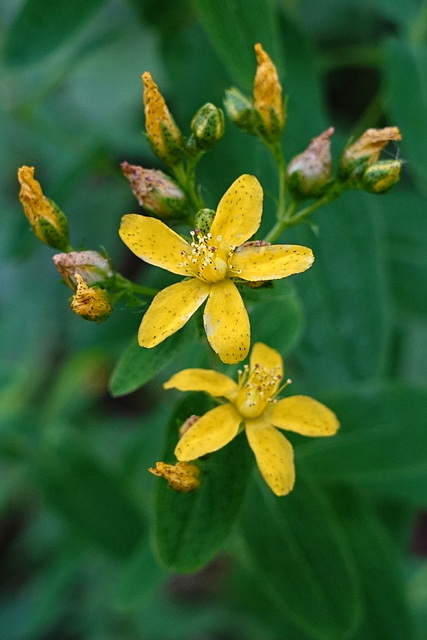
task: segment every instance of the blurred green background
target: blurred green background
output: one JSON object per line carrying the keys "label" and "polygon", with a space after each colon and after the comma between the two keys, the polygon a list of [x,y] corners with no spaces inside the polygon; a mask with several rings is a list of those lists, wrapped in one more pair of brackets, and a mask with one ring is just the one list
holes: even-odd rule
{"label": "blurred green background", "polygon": [[[252,640],[382,640],[427,640],[427,15],[427,3],[420,0],[164,0],[3,0],[0,7],[1,122],[0,127],[2,231],[0,235],[1,370],[0,375],[0,555],[0,637],[9,640]],[[302,227],[288,236],[314,248],[317,264],[284,295],[287,331],[255,309],[252,321],[255,336],[286,352],[295,389],[322,399],[335,409],[344,426],[335,441],[296,442],[299,490],[281,502],[280,538],[274,538],[256,492],[242,514],[242,531],[231,536],[224,552],[199,572],[182,576],[159,565],[150,550],[153,478],[145,470],[160,458],[171,405],[160,388],[175,364],[133,394],[112,398],[107,384],[117,359],[136,333],[142,310],[118,306],[106,324],[94,326],[69,311],[69,293],[51,263],[52,251],[35,240],[18,201],[17,167],[36,166],[36,178],[70,218],[72,245],[81,249],[106,247],[118,272],[157,287],[163,275],[147,270],[120,242],[117,231],[122,214],[140,210],[118,165],[123,161],[164,169],[152,154],[143,135],[141,72],[151,71],[180,127],[187,133],[191,116],[206,100],[221,105],[225,89],[234,85],[249,93],[255,68],[253,44],[260,41],[278,66],[289,101],[285,149],[287,159],[304,149],[311,138],[333,124],[337,129],[332,143],[335,159],[348,138],[372,126],[399,125],[404,141],[386,152],[405,161],[401,183],[384,197],[351,192],[313,216],[320,233]],[[199,177],[207,204],[211,207],[240,173],[255,173],[267,191],[265,227],[271,226],[275,185],[272,161],[259,142],[228,124],[225,139],[200,162]],[[337,624],[328,630],[328,615],[317,628],[312,600],[319,587],[310,570],[322,577]],[[305,499],[304,470],[318,488]],[[179,361],[179,368],[192,364],[192,351]],[[300,550],[290,544],[299,538],[305,541]],[[239,544],[245,534],[251,551]]]}

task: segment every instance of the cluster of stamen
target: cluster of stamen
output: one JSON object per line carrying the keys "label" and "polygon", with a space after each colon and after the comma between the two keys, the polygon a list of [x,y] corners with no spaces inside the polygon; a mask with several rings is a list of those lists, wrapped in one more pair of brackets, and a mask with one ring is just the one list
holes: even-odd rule
{"label": "cluster of stamen", "polygon": [[276,391],[278,384],[282,378],[281,374],[277,373],[279,367],[268,369],[259,363],[255,363],[251,371],[248,365],[244,365],[244,368],[238,372],[238,384],[241,389],[245,388],[256,390],[262,398],[265,398],[271,400],[273,395],[276,395]]}
{"label": "cluster of stamen", "polygon": [[199,229],[190,232],[192,239],[190,244],[191,248],[191,252],[181,251],[183,259],[179,266],[189,267],[196,277],[206,282],[216,282],[225,278],[228,268],[228,259],[235,248],[231,248],[227,257],[221,248],[222,236],[217,235],[214,242],[211,233],[204,235]]}
{"label": "cluster of stamen", "polygon": [[248,365],[244,365],[243,370],[238,371],[238,382],[239,392],[237,398],[237,407],[243,415],[254,417],[262,412],[269,402],[274,402],[277,395],[283,387],[279,388],[279,386],[282,376],[279,372],[279,366],[269,369],[256,362],[251,370]]}

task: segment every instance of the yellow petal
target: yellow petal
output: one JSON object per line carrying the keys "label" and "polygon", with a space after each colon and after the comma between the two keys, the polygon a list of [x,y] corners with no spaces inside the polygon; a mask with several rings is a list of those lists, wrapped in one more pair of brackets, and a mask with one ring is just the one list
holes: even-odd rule
{"label": "yellow petal", "polygon": [[175,388],[184,391],[203,391],[214,397],[227,397],[237,390],[237,385],[232,379],[225,375],[216,371],[200,369],[186,369],[174,375],[163,385],[165,389]]}
{"label": "yellow petal", "polygon": [[249,318],[240,294],[232,281],[227,279],[211,285],[211,292],[204,313],[204,325],[208,341],[213,349],[224,363],[230,364],[239,362],[247,356],[250,344],[250,329]]}
{"label": "yellow petal", "polygon": [[191,251],[190,245],[180,236],[158,219],[137,214],[128,214],[122,217],[119,233],[121,239],[134,254],[148,263],[162,268],[179,275],[192,275],[187,267],[179,266],[182,261],[182,253]]}
{"label": "yellow petal", "polygon": [[298,433],[305,436],[327,436],[334,435],[340,426],[336,416],[329,408],[311,397],[297,395],[280,400],[272,406],[268,417],[275,426],[280,428]]}
{"label": "yellow petal", "polygon": [[252,281],[269,280],[278,279],[302,272],[309,268],[314,260],[313,252],[309,248],[297,245],[277,245],[257,246],[252,245],[248,246],[244,246],[235,251],[232,257],[231,273],[245,280]]}
{"label": "yellow petal", "polygon": [[246,425],[246,433],[249,444],[255,455],[258,467],[264,479],[273,492],[279,496],[285,495],[291,491],[294,485],[295,479],[295,472],[293,458],[293,448],[287,439],[273,427],[267,424],[264,428],[251,428],[249,420]]}
{"label": "yellow petal", "polygon": [[262,213],[263,189],[255,176],[244,174],[235,181],[226,192],[219,202],[214,220],[211,227],[210,232],[215,242],[218,235],[222,237],[222,246],[226,248],[240,245],[249,239],[258,229],[260,225]]}
{"label": "yellow petal", "polygon": [[192,427],[183,435],[175,449],[175,455],[179,461],[185,461],[194,460],[206,454],[217,450],[223,447],[231,441],[237,434],[241,420],[240,416],[231,404],[224,404],[213,409],[196,421]]}
{"label": "yellow petal", "polygon": [[283,376],[283,360],[281,355],[276,350],[269,347],[263,343],[259,342],[253,345],[250,357],[250,369],[253,370],[257,364],[262,366],[269,371],[275,370],[275,374]]}
{"label": "yellow petal", "polygon": [[152,348],[180,329],[189,319],[207,298],[209,294],[210,286],[197,279],[193,279],[180,282],[166,288],[156,295],[142,320],[138,334],[138,341],[140,346]]}

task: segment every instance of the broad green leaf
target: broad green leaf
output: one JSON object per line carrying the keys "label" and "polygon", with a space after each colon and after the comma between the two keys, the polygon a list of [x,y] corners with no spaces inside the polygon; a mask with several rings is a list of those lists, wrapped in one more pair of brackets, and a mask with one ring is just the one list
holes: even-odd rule
{"label": "broad green leaf", "polygon": [[133,338],[130,344],[117,363],[109,383],[109,390],[113,396],[121,396],[132,392],[146,383],[166,366],[170,362],[195,341],[195,324],[191,321],[179,331],[152,349],[143,348],[138,345],[136,337]]}
{"label": "broad green leaf", "polygon": [[8,64],[21,66],[34,63],[51,54],[69,38],[73,36],[98,10],[107,0],[68,0],[64,2],[57,2],[53,0],[27,0],[18,13],[8,32],[5,47],[5,59]]}
{"label": "broad green leaf", "polygon": [[269,586],[272,597],[281,608],[282,615],[307,634],[307,639],[320,640],[342,640],[355,626],[360,613],[359,585],[346,543],[325,496],[303,477],[297,466],[296,488],[288,495],[282,498],[275,497],[266,486],[257,487],[248,497],[243,514],[242,524],[245,546],[249,562],[258,580]]}
{"label": "broad green leaf", "polygon": [[313,137],[318,135],[330,125],[330,121],[325,118],[324,104],[321,81],[315,52],[306,34],[298,23],[282,12],[280,21],[281,35],[285,56],[285,71],[283,83],[284,94],[289,97],[286,105],[287,113],[287,122],[284,140],[284,150],[288,160],[294,155],[304,151]]}
{"label": "broad green leaf", "polygon": [[155,589],[158,587],[159,583],[169,576],[167,571],[156,562],[146,540],[143,544],[131,557],[123,568],[117,583],[117,587],[115,597],[115,603],[118,608],[122,610],[127,610],[142,606],[141,603]]}
{"label": "broad green leaf", "polygon": [[54,557],[50,559],[50,565],[35,573],[29,587],[32,592],[31,609],[25,617],[29,628],[23,637],[34,638],[43,637],[61,617],[65,613],[66,605],[63,595],[75,579],[82,562],[82,555],[76,547],[75,540],[71,543],[67,540],[62,548],[58,549]]}
{"label": "broad green leaf", "polygon": [[97,545],[108,553],[121,558],[127,558],[134,552],[147,530],[142,514],[119,476],[107,467],[81,441],[71,437],[56,448],[42,449],[34,459],[33,475],[36,486],[41,490],[48,504],[76,530],[83,534],[86,539]]}
{"label": "broad green leaf", "polygon": [[427,58],[427,45],[411,45],[403,40],[392,39],[385,44],[385,76],[386,98],[393,124],[399,126],[403,135],[403,140],[402,144],[406,158],[410,163],[410,167],[414,172],[420,186],[426,194],[427,186],[427,146],[425,142],[427,138],[427,121],[425,116],[427,109],[427,76],[426,72]]}
{"label": "broad green leaf", "polygon": [[[285,355],[297,344],[301,337],[303,326],[303,309],[295,289],[287,280],[283,279],[274,283],[271,289],[256,289],[249,293],[242,291],[245,296],[245,300],[250,311],[252,342],[262,341],[271,345]],[[251,311],[251,299],[257,302]],[[268,307],[268,313],[265,312]]]}
{"label": "broad green leaf", "polygon": [[355,640],[377,640],[379,636],[392,640],[410,640],[414,638],[414,629],[406,597],[402,562],[397,552],[397,548],[389,536],[388,532],[367,502],[361,499],[355,491],[341,491],[335,497],[334,505],[340,521],[344,523],[346,536],[355,558],[361,577],[362,587],[365,594],[365,613],[361,631],[355,636]]}
{"label": "broad green leaf", "polygon": [[213,2],[209,0],[193,0],[197,15],[209,38],[215,50],[237,82],[247,90],[251,88],[256,65],[253,44],[260,42],[272,58],[278,63],[277,25],[275,19],[274,3],[270,0],[217,0]]}
{"label": "broad green leaf", "polygon": [[[363,0],[363,2],[370,10],[374,10],[379,15],[383,15],[384,19],[388,19],[395,22],[400,23],[405,27],[413,21],[417,19],[417,15],[418,11],[423,11],[423,5],[417,0],[406,0],[404,4],[398,0],[391,1],[389,0]],[[354,5],[357,9],[360,5],[356,3]],[[422,15],[418,21],[418,22],[422,22]]]}
{"label": "broad green leaf", "polygon": [[337,385],[374,376],[382,371],[389,338],[389,311],[388,288],[384,272],[383,241],[383,230],[372,210],[368,197],[364,194],[352,192],[343,196],[340,201],[327,206],[312,219],[320,226],[316,236],[308,230],[298,228],[298,241],[312,248],[315,256],[315,262],[308,271],[294,278],[304,306],[307,327],[302,341],[297,351],[297,356],[304,368],[304,372],[312,389],[324,385]]}
{"label": "broad green leaf", "polygon": [[[201,484],[197,490],[189,493],[178,493],[172,490],[163,479],[156,479],[157,485],[155,497],[155,519],[154,530],[156,550],[162,563],[169,569],[181,572],[195,571],[212,559],[221,548],[238,515],[248,482],[253,458],[243,433],[224,448],[200,460]],[[165,462],[173,461],[173,451],[178,439],[178,427],[192,414],[201,415],[211,408],[205,396],[201,394],[191,394],[182,401],[174,412],[169,425],[165,450]]]}
{"label": "broad green leaf", "polygon": [[397,301],[403,310],[423,315],[427,314],[427,287],[420,286],[421,282],[427,282],[427,222],[425,198],[407,189],[399,188],[387,199],[384,211],[384,218],[387,228],[391,266],[392,282]]}
{"label": "broad green leaf", "polygon": [[408,588],[408,594],[412,608],[416,616],[419,633],[418,638],[422,638],[424,632],[427,627],[427,563],[424,557],[413,569],[412,574],[410,577]]}
{"label": "broad green leaf", "polygon": [[405,500],[418,505],[427,505],[427,431],[426,426],[427,404],[427,390],[396,383],[382,383],[357,386],[324,396],[322,400],[335,411],[341,423],[341,430],[331,438],[314,440],[300,446],[297,451],[299,459],[304,460],[311,472],[323,481],[343,482],[368,488],[371,494],[382,495]]}
{"label": "broad green leaf", "polygon": [[[25,584],[13,584],[8,592],[4,594],[0,607],[0,623],[1,635],[9,640],[17,640],[24,638],[31,640],[48,636],[51,629],[66,615],[67,603],[64,595],[76,579],[77,574],[82,564],[82,554],[74,539],[71,544],[62,539],[60,544],[52,550],[50,546],[50,552],[41,566],[35,567],[25,577]],[[6,561],[4,575],[7,575]],[[22,569],[18,568],[17,576]]]}

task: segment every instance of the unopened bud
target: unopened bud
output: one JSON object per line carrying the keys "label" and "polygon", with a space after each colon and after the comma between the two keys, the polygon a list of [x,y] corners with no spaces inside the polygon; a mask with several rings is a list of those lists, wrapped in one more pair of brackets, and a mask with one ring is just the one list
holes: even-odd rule
{"label": "unopened bud", "polygon": [[401,168],[402,162],[396,159],[394,160],[389,160],[379,161],[371,165],[366,169],[362,179],[362,188],[369,192],[379,194],[385,193],[391,189],[400,179]]}
{"label": "unopened bud", "polygon": [[145,169],[142,167],[124,162],[121,165],[122,171],[129,181],[133,192],[140,205],[157,217],[164,219],[180,217],[186,214],[188,210],[186,196],[174,180],[161,171],[153,169]]}
{"label": "unopened bud", "polygon": [[359,139],[345,148],[341,156],[339,163],[339,179],[345,181],[350,181],[350,186],[357,188],[361,186],[356,183],[361,178],[368,166],[378,161],[381,152],[390,141],[400,141],[402,137],[398,127],[386,127],[381,129],[376,129],[372,128],[365,131]]}
{"label": "unopened bud", "polygon": [[193,414],[187,418],[182,424],[179,429],[179,437],[182,438],[185,433],[200,419],[200,416]]}
{"label": "unopened bud", "polygon": [[112,308],[107,292],[99,287],[95,286],[89,287],[80,274],[76,272],[74,275],[77,285],[76,291],[71,301],[71,309],[78,315],[88,320],[92,321],[101,322],[107,319],[111,312]]}
{"label": "unopened bud", "polygon": [[31,227],[37,238],[45,244],[57,250],[66,251],[69,247],[69,241],[68,222],[65,215],[54,202],[47,198],[43,193],[40,183],[34,179],[34,167],[23,166],[18,171],[18,179],[21,186],[19,197],[26,216],[30,223]]}
{"label": "unopened bud", "polygon": [[207,235],[209,232],[216,213],[214,210],[205,208],[198,211],[196,215],[194,224],[196,229],[200,230],[203,235]]}
{"label": "unopened bud", "polygon": [[223,111],[211,103],[206,103],[197,111],[192,120],[190,126],[193,133],[194,145],[198,150],[205,151],[212,147],[223,137],[225,128]]}
{"label": "unopened bud", "polygon": [[259,121],[257,125],[261,137],[268,142],[276,142],[281,136],[284,129],[286,116],[284,103],[282,95],[282,89],[276,68],[269,56],[264,50],[261,44],[257,43],[254,48],[257,60],[257,67],[255,76],[253,89],[254,103],[253,105]]}
{"label": "unopened bud", "polygon": [[186,462],[178,462],[173,465],[162,462],[157,462],[155,468],[149,468],[148,471],[156,476],[165,478],[172,489],[178,492],[190,492],[195,490],[200,486],[199,473],[199,468],[194,464]]}
{"label": "unopened bud", "polygon": [[62,253],[53,256],[53,262],[66,283],[74,290],[77,285],[75,274],[78,274],[84,281],[89,286],[100,283],[114,275],[109,260],[96,251],[88,250],[86,251]]}
{"label": "unopened bud", "polygon": [[162,161],[169,166],[173,166],[179,163],[182,157],[183,147],[183,142],[181,133],[168,109],[165,101],[159,90],[157,85],[153,80],[149,71],[141,75],[144,86],[144,91],[143,95],[145,110],[145,121],[147,137],[154,152]]}
{"label": "unopened bud", "polygon": [[252,101],[249,99],[237,89],[233,87],[233,88],[226,90],[226,96],[224,100],[224,105],[228,118],[239,127],[248,132],[256,136],[256,129],[254,123],[254,114]]}
{"label": "unopened bud", "polygon": [[330,138],[334,132],[334,128],[332,126],[320,135],[312,139],[310,144],[306,150],[292,159],[287,168],[287,178],[289,187],[297,197],[303,198],[320,197],[324,192],[332,177],[332,161],[330,149]]}

